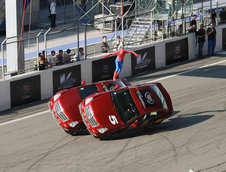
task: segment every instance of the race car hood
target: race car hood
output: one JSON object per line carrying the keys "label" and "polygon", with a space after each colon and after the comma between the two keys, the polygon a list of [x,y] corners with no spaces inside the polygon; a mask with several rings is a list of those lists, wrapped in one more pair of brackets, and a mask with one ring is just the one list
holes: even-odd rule
{"label": "race car hood", "polygon": [[97,95],[91,103],[92,109],[94,113],[94,115],[97,121],[101,127],[107,127],[108,129],[117,128],[123,126],[124,124],[117,112],[111,99],[110,93],[104,93],[106,94],[101,94]]}
{"label": "race car hood", "polygon": [[75,89],[65,90],[62,94],[61,92],[61,96],[57,99],[58,102],[59,100],[61,104],[64,110],[64,111],[67,115],[72,121],[77,121],[82,120],[81,116],[80,115],[78,106],[81,101],[81,99],[79,95],[78,94],[77,90],[74,88]]}

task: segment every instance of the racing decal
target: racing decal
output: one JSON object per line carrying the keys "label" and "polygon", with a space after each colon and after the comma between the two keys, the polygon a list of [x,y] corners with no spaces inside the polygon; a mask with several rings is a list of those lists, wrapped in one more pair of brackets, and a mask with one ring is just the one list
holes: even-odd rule
{"label": "racing decal", "polygon": [[141,105],[142,103],[143,108],[148,108],[154,106],[155,106],[155,101],[151,93],[148,89],[142,89],[144,90],[140,90],[136,92],[137,97],[139,98]]}
{"label": "racing decal", "polygon": [[148,103],[152,105],[155,103],[153,98],[150,92],[146,92],[145,95],[145,97]]}
{"label": "racing decal", "polygon": [[118,122],[117,118],[113,115],[109,115],[109,119],[110,121],[113,125],[118,124]]}

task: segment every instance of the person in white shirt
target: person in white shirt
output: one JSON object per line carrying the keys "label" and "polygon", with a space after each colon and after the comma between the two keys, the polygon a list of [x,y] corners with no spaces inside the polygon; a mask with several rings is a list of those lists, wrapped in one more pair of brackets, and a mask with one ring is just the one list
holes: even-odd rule
{"label": "person in white shirt", "polygon": [[51,66],[52,67],[56,65],[56,55],[55,51],[51,51],[51,56],[49,58],[48,62]]}
{"label": "person in white shirt", "polygon": [[75,57],[76,61],[78,61],[85,60],[84,55],[84,49],[81,47],[80,47],[78,52],[76,53],[74,57]]}
{"label": "person in white shirt", "polygon": [[51,20],[51,28],[55,28],[56,18],[56,0],[53,0],[53,1],[50,6]]}

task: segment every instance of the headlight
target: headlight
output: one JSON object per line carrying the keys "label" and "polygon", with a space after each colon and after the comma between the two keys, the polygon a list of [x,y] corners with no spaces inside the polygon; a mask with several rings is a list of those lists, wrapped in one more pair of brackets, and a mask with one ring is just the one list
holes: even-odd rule
{"label": "headlight", "polygon": [[89,97],[91,98],[87,98],[85,101],[85,106],[94,99],[92,98],[94,97]]}
{"label": "headlight", "polygon": [[53,98],[53,102],[55,102],[61,95],[61,93],[56,94]]}
{"label": "headlight", "polygon": [[109,130],[106,128],[98,128],[97,131],[102,134],[106,132],[107,131]]}
{"label": "headlight", "polygon": [[73,122],[68,123],[69,126],[73,128],[74,127],[79,123],[77,121],[73,121]]}

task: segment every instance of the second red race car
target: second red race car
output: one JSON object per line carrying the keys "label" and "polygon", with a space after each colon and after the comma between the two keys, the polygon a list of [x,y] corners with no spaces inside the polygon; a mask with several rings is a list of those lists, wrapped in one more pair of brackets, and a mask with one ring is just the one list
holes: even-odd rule
{"label": "second red race car", "polygon": [[131,86],[110,91],[104,93],[94,94],[90,96],[83,100],[79,106],[81,115],[85,125],[91,134],[96,138],[102,139],[107,136],[119,132],[128,128],[131,126],[135,128],[139,126],[145,127],[149,127],[151,125],[160,123],[171,115],[173,111],[173,108],[170,96],[164,87],[159,83],[153,83],[151,84],[144,84],[135,86]]}
{"label": "second red race car", "polygon": [[[84,83],[80,86],[76,87],[66,90],[62,90],[58,92],[50,99],[49,104],[49,108],[53,116],[56,120],[58,124],[62,127],[65,132],[70,134],[73,135],[77,133],[80,129],[86,129],[86,128],[81,117],[78,106],[86,97],[95,93],[99,93],[108,91],[119,87],[124,87],[130,85],[125,79],[118,79],[120,80],[112,81],[114,80],[101,81],[96,83],[86,84]],[[86,99],[86,104],[89,100],[90,99]]]}

